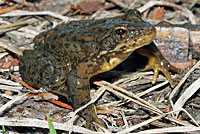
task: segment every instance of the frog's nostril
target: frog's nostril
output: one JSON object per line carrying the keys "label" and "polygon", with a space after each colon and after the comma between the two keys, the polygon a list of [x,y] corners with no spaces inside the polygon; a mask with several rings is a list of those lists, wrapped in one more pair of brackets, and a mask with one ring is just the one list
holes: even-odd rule
{"label": "frog's nostril", "polygon": [[152,30],[154,27],[148,23],[144,25],[143,28],[143,29],[148,30]]}

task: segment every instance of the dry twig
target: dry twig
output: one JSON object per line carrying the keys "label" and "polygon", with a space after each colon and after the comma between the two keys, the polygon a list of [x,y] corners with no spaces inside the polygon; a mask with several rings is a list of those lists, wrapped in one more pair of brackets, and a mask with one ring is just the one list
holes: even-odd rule
{"label": "dry twig", "polygon": [[159,115],[161,116],[153,117],[152,119],[148,119],[148,120],[138,124],[126,129],[121,131],[115,134],[125,134],[137,129],[138,128],[148,124],[154,121],[162,118],[163,117],[165,116],[163,115]]}
{"label": "dry twig", "polygon": [[[102,82],[94,82],[95,85],[96,83],[96,85],[105,87],[106,89],[107,90],[116,94],[135,103],[140,105],[159,115],[164,113],[151,104],[140,98],[132,93],[125,90],[115,85],[113,85],[105,81],[100,81]],[[123,94],[117,91],[112,89],[113,88],[114,88],[121,91],[122,92],[129,95],[131,96],[130,98],[129,96]],[[132,97],[137,99],[140,101],[135,100],[131,98]],[[106,86],[107,85],[109,86]],[[110,86],[112,87],[109,87]]]}
{"label": "dry twig", "polygon": [[200,78],[199,78],[189,86],[185,91],[178,99],[175,104],[174,103],[173,110],[177,111],[175,113],[176,118],[178,116],[180,109],[184,106],[186,102],[192,95],[196,93],[199,88],[200,90]]}
{"label": "dry twig", "polygon": [[61,20],[66,22],[70,20],[69,17],[68,17],[58,14],[55,13],[50,11],[42,11],[34,12],[28,11],[17,10],[4,14],[0,15],[0,17],[10,17],[23,16],[27,16],[42,15],[48,15],[56,18],[61,19]]}
{"label": "dry twig", "polygon": [[0,42],[0,47],[1,47],[14,53],[18,55],[18,56],[22,55],[22,51],[21,51],[16,47],[12,44],[10,43],[6,40],[1,39]]}
{"label": "dry twig", "polygon": [[134,134],[156,134],[161,133],[159,134],[164,133],[177,133],[181,132],[182,133],[186,132],[186,133],[194,131],[200,131],[200,127],[197,127],[188,125],[188,126],[173,127],[162,128],[156,129],[151,129],[143,131],[136,133],[131,133]]}
{"label": "dry twig", "polygon": [[1,107],[0,108],[0,114],[4,113],[2,112],[4,111],[8,108],[12,106],[12,103],[13,105],[16,101],[20,100],[25,97],[28,93],[26,93],[20,96],[17,96],[17,97],[11,100],[5,104]]}
{"label": "dry twig", "polygon": [[138,9],[140,12],[143,12],[148,9],[156,5],[164,6],[168,6],[176,8],[183,11],[183,13],[184,11],[186,15],[189,15],[187,16],[192,24],[197,24],[197,22],[196,18],[191,11],[186,8],[183,7],[173,3],[162,1],[150,1],[143,6]]}
{"label": "dry twig", "polygon": [[[44,120],[35,119],[31,118],[12,118],[0,117],[0,125],[3,126],[1,125],[10,126],[16,126],[14,127],[19,126],[30,127],[45,128],[49,128],[48,122]],[[87,129],[82,127],[77,126],[73,126],[74,129],[73,129],[75,133],[76,132],[86,134],[105,134],[102,132],[97,132],[90,130]],[[70,131],[72,128],[68,126],[70,125],[66,123],[62,124],[64,123],[61,123],[53,122],[53,124],[55,128],[55,129],[59,130]]]}
{"label": "dry twig", "polygon": [[172,99],[174,96],[178,91],[182,85],[193,71],[197,68],[198,68],[199,65],[200,67],[200,61],[198,61],[185,75],[182,79],[174,89],[171,93],[169,97],[170,102],[173,108],[174,105]]}

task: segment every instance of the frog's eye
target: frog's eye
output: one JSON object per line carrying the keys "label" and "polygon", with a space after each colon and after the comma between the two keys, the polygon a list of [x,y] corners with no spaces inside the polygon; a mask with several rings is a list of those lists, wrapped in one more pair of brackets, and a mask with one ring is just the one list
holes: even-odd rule
{"label": "frog's eye", "polygon": [[123,39],[127,37],[128,32],[127,27],[123,26],[119,26],[114,29],[114,34],[117,39]]}
{"label": "frog's eye", "polygon": [[123,29],[118,29],[114,32],[116,32],[116,34],[121,36],[121,35],[125,34],[126,31]]}

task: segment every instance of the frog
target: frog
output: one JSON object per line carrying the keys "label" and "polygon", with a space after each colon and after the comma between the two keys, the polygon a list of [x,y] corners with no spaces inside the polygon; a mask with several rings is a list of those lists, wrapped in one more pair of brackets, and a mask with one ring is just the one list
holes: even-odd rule
{"label": "frog", "polygon": [[[68,101],[72,104],[73,109],[75,110],[86,104],[90,101],[90,79],[98,74],[111,70],[129,57],[135,51],[139,54],[145,56],[149,59],[145,69],[153,68],[154,72],[152,83],[155,84],[159,72],[162,72],[166,77],[173,88],[175,86],[169,71],[180,73],[181,70],[173,66],[164,58],[156,45],[152,42],[156,35],[156,28],[149,23],[143,20],[139,11],[134,9],[130,9],[121,15],[113,17],[94,20],[75,20],[61,24],[50,30],[36,36],[34,40],[34,50],[27,50],[23,51],[23,55],[19,59],[19,69],[22,79],[31,86],[37,89],[41,88],[59,93],[67,97]],[[91,128],[91,124],[93,121],[105,127],[104,123],[97,117],[95,104],[91,104],[78,114],[86,120],[86,128]]]}

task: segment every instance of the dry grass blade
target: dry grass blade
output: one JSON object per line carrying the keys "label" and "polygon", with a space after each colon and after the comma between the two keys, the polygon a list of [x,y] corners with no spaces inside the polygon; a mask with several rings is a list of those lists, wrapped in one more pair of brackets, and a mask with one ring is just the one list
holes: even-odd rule
{"label": "dry grass blade", "polygon": [[[19,66],[14,66],[13,68],[12,66],[12,71],[17,72],[15,71],[19,71]],[[4,69],[0,68],[0,72],[9,72],[10,70],[10,68],[6,69]]]}
{"label": "dry grass blade", "polygon": [[131,97],[135,98],[146,105],[149,105],[147,106],[154,108],[152,109],[158,110],[156,111],[162,114],[164,113],[158,109],[156,109],[158,108],[153,105],[149,103],[143,99],[142,99],[138,96],[133,94],[133,93],[126,90],[120,87],[109,83],[105,81],[101,81],[105,84],[107,84],[112,87],[126,94],[131,96]]}
{"label": "dry grass blade", "polygon": [[[107,88],[105,89],[115,94],[120,96],[133,102],[142,106],[146,109],[150,110],[150,111],[162,116],[162,115],[166,115],[161,111],[160,113],[160,110],[154,106],[144,100],[140,99],[142,98],[137,97],[135,98],[140,98],[138,99],[143,101],[138,101],[131,98],[132,93],[129,92],[123,89],[121,90],[121,88],[115,85],[113,85],[107,82],[103,81],[99,82],[95,82],[93,83],[99,86],[103,86],[101,87]],[[185,126],[190,125],[189,123],[188,125],[188,123],[184,121],[178,120],[174,118],[166,116],[165,118],[168,120],[172,121]],[[117,91],[113,90],[113,88],[115,88],[120,89],[120,91],[131,96],[131,97],[128,96],[121,93]],[[105,86],[109,84],[112,87]],[[141,103],[142,102],[144,103]]]}
{"label": "dry grass blade", "polygon": [[122,2],[118,0],[111,0],[109,1],[115,4],[120,7],[124,8],[128,8],[128,5],[127,5]]}
{"label": "dry grass blade", "polygon": [[169,99],[171,103],[171,104],[173,108],[173,104],[172,99],[177,92],[178,90],[186,80],[193,71],[197,68],[198,68],[199,65],[200,67],[200,61],[198,61],[185,75],[179,83],[174,89],[171,93],[169,97]]}
{"label": "dry grass blade", "polygon": [[190,4],[189,9],[192,9],[193,8],[195,4],[198,4],[196,3],[200,0],[195,0],[191,3],[193,4]]}
{"label": "dry grass blade", "polygon": [[22,85],[17,82],[15,82],[13,81],[0,78],[0,83],[4,84],[5,85],[19,86],[20,86]]}
{"label": "dry grass blade", "polygon": [[26,93],[20,96],[18,96],[12,100],[11,100],[5,104],[1,107],[0,108],[0,114],[4,113],[2,112],[4,111],[8,108],[12,106],[12,103],[13,105],[16,101],[20,100],[25,97],[28,93]]}
{"label": "dry grass blade", "polygon": [[22,55],[22,51],[21,51],[16,47],[12,44],[10,43],[6,40],[1,39],[0,42],[0,47],[1,47],[14,53],[20,56]]}
{"label": "dry grass blade", "polygon": [[138,93],[137,92],[137,96],[141,97],[142,96],[157,89],[169,83],[168,81],[165,81],[163,82],[148,89],[142,92]]}
{"label": "dry grass blade", "polygon": [[178,99],[175,103],[173,107],[173,110],[178,112],[175,112],[175,116],[177,117],[179,113],[179,111],[190,97],[194,94],[195,94],[196,90],[197,92],[199,88],[200,90],[200,78],[199,78],[189,86],[185,91]]}
{"label": "dry grass blade", "polygon": [[[191,123],[189,123],[186,121],[181,120],[173,118],[173,117],[166,116],[165,118],[171,121],[181,125],[186,126],[191,125]],[[172,113],[171,111],[170,113]]]}
{"label": "dry grass blade", "polygon": [[5,56],[9,54],[8,52],[3,52],[1,53],[0,54],[0,59],[1,59]]}
{"label": "dry grass blade", "polygon": [[20,4],[16,5],[3,8],[2,9],[1,7],[0,14],[3,14],[12,10],[16,10],[16,9],[21,8],[26,5],[24,4]]}
{"label": "dry grass blade", "polygon": [[199,127],[199,125],[197,121],[191,116],[193,115],[188,114],[190,113],[185,110],[186,109],[181,108],[180,111],[182,111],[186,113],[192,120],[196,125],[197,126]]}
{"label": "dry grass blade", "polygon": [[6,90],[16,92],[20,92],[21,88],[22,89],[21,85],[20,87],[9,86],[5,85],[0,85],[0,89],[2,90]]}
{"label": "dry grass blade", "polygon": [[144,6],[137,9],[141,12],[143,12],[148,9],[156,5],[168,6],[176,8],[183,11],[183,13],[184,11],[187,16],[188,14],[188,17],[192,24],[197,24],[197,22],[196,18],[191,11],[186,8],[183,7],[175,4],[173,3],[162,1],[151,1],[149,2],[144,5],[142,5]]}
{"label": "dry grass blade", "polygon": [[125,128],[128,128],[128,122],[125,116],[124,112],[120,112],[121,115],[124,123],[125,124]]}
{"label": "dry grass blade", "polygon": [[24,25],[28,24],[28,21],[21,21],[23,22],[18,22],[13,24],[1,25],[0,28],[1,29],[11,28]]}
{"label": "dry grass blade", "polygon": [[27,84],[27,83],[20,79],[16,76],[10,73],[9,74],[9,75],[23,85],[28,88],[32,90],[36,90],[35,89]]}
{"label": "dry grass blade", "polygon": [[[113,85],[105,81],[100,81],[102,82],[94,82],[95,85],[96,83],[96,85],[105,87],[106,89],[107,90],[120,96],[131,101],[144,107],[147,109],[148,109],[155,113],[161,115],[159,114],[163,114],[163,112],[158,109],[154,106],[142,99],[132,93],[125,90],[115,85]],[[121,93],[115,90],[113,90],[113,88],[119,90],[124,93],[130,95],[130,97]],[[135,100],[131,98],[132,97],[133,97],[136,98],[140,101]]]}
{"label": "dry grass blade", "polygon": [[54,17],[60,19],[64,21],[69,21],[69,18],[65,16],[59,14],[49,11],[43,11],[33,12],[29,11],[15,10],[16,11],[11,11],[11,12],[0,15],[0,17],[9,17],[22,16],[26,16],[41,15],[46,15]]}
{"label": "dry grass blade", "polygon": [[130,132],[138,128],[148,124],[154,121],[162,118],[163,117],[165,116],[163,115],[159,115],[161,116],[153,117],[152,119],[148,119],[148,120],[133,126],[124,130],[117,133],[115,134],[125,134]]}
{"label": "dry grass blade", "polygon": [[[43,120],[36,119],[30,118],[9,118],[1,117],[0,120],[0,125],[3,126],[1,125],[10,126],[16,126],[14,127],[19,126],[30,127],[45,128],[49,128],[48,123],[47,121]],[[103,134],[103,132],[97,132],[90,130],[87,129],[82,127],[77,126],[73,126],[74,130],[74,132],[76,132],[86,134]],[[72,129],[73,128],[70,128],[68,124],[53,122],[53,124],[55,128],[55,129],[60,130],[68,131]]]}
{"label": "dry grass blade", "polygon": [[166,133],[176,133],[183,132],[181,133],[185,132],[188,133],[189,132],[196,131],[200,130],[200,127],[188,126],[182,126],[184,127],[181,126],[179,127],[172,127],[164,128],[154,129],[143,131],[136,133],[131,133],[134,134],[151,134]]}
{"label": "dry grass blade", "polygon": [[[169,81],[165,80],[167,81],[165,81],[150,88],[142,92],[138,93],[137,92],[137,96],[141,97],[142,96],[155,90],[169,83]],[[174,79],[176,76],[171,77]]]}

